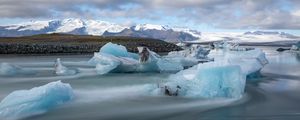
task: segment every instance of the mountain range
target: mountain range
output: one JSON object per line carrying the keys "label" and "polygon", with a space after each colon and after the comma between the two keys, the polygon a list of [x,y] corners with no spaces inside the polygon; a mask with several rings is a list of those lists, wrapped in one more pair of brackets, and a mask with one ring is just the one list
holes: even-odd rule
{"label": "mountain range", "polygon": [[16,24],[12,25],[0,26],[0,37],[8,37],[27,36],[39,34],[58,33],[63,33],[79,35],[83,35],[106,36],[124,36],[139,37],[152,38],[159,39],[171,42],[187,41],[191,41],[199,39],[201,35],[201,33],[197,31],[184,28],[173,28],[166,26],[162,25],[144,24],[140,24],[132,26],[121,25],[104,21],[94,20],[70,19],[65,19],[61,20],[36,21],[24,23]]}
{"label": "mountain range", "polygon": [[109,36],[122,36],[139,37],[160,39],[166,41],[170,42],[193,41],[203,41],[205,42],[209,41],[232,40],[236,40],[242,42],[266,42],[283,41],[287,41],[300,40],[300,37],[287,33],[283,32],[265,31],[251,31],[243,33],[244,32],[200,32],[196,30],[192,30],[187,28],[172,27],[165,25],[143,24],[131,25],[133,26],[127,25],[117,24],[105,21],[95,20],[69,19],[64,19],[60,20],[56,20],[34,21],[11,25],[0,26],[0,37],[8,37],[27,36],[39,34],[59,33],[63,33],[79,35]]}

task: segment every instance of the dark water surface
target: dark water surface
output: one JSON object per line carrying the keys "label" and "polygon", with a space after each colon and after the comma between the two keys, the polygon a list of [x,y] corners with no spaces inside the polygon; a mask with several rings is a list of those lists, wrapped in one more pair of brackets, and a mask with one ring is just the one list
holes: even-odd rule
{"label": "dark water surface", "polygon": [[[293,53],[277,53],[273,47],[263,47],[264,51],[267,52],[267,57],[270,63],[262,69],[263,78],[257,79],[247,83],[245,96],[239,100],[229,99],[202,99],[174,97],[154,96],[142,92],[145,88],[147,84],[155,84],[159,81],[167,79],[170,74],[148,73],[122,74],[110,74],[102,76],[95,75],[91,72],[87,72],[94,67],[78,63],[88,60],[91,56],[72,55],[54,56],[0,56],[0,62],[7,62],[19,65],[28,68],[36,68],[41,71],[36,76],[26,76],[0,77],[0,99],[2,99],[14,90],[27,89],[34,87],[43,85],[53,81],[61,80],[66,83],[70,83],[73,88],[76,95],[74,101],[49,111],[43,114],[25,119],[26,120],[93,120],[106,119],[111,120],[115,119],[122,120],[128,119],[132,120],[136,119],[141,120],[201,120],[205,119],[220,120],[225,120],[262,119],[276,119],[280,120],[291,119],[300,120],[300,55]],[[87,70],[86,74],[81,74],[77,76],[69,77],[61,77],[53,75],[53,61],[59,56],[68,67],[79,67]]]}

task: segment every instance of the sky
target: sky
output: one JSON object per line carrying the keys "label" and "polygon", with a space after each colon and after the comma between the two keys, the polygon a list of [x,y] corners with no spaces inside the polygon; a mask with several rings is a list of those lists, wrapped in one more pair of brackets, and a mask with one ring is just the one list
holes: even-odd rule
{"label": "sky", "polygon": [[281,31],[300,35],[300,0],[0,0],[0,25],[15,24],[21,22],[27,22],[29,21],[72,18],[92,19],[108,21],[121,24],[132,25],[145,23],[167,25],[175,27],[185,27],[205,32],[236,32],[256,30]]}

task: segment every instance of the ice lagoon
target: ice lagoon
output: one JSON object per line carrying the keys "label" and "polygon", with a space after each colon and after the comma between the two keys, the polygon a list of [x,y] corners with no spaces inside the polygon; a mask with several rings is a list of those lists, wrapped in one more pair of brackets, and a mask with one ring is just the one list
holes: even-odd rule
{"label": "ice lagoon", "polygon": [[[300,65],[299,58],[296,54],[286,53],[279,53],[275,52],[275,48],[263,48],[267,53],[267,57],[270,63],[262,69],[263,78],[259,78],[258,82],[250,83],[246,85],[245,92],[239,99],[231,98],[212,98],[176,97],[172,97],[149,94],[145,94],[152,86],[162,82],[167,83],[174,73],[110,73],[102,75],[93,70],[95,66],[89,64],[85,64],[84,61],[88,61],[93,55],[44,56],[1,56],[0,62],[8,62],[12,64],[32,71],[36,71],[35,74],[27,74],[11,76],[0,76],[0,96],[1,100],[13,91],[25,89],[29,89],[59,80],[65,83],[69,83],[73,88],[75,100],[54,108],[45,113],[38,116],[34,116],[26,119],[30,120],[41,119],[46,120],[57,119],[55,120],[66,119],[78,120],[83,119],[163,119],[202,119],[200,118],[227,119],[236,118],[236,115],[240,115],[240,117],[246,117],[250,115],[255,117],[286,118],[299,118],[296,113],[299,109],[294,99],[299,99],[299,78],[300,71],[299,67],[294,67]],[[83,71],[88,74],[83,74],[79,73],[75,75],[56,75],[52,65],[57,58],[61,58],[63,65],[69,69],[79,68],[78,71]],[[284,113],[281,111],[292,111],[288,113]],[[200,71],[200,74],[208,74]],[[282,97],[282,93],[285,93],[285,97]],[[278,114],[282,114],[282,116],[274,116]],[[272,108],[270,111],[268,108]]]}

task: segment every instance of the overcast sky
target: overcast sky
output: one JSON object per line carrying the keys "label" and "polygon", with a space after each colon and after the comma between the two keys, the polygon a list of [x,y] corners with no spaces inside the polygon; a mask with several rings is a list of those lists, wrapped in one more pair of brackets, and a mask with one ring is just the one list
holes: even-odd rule
{"label": "overcast sky", "polygon": [[300,34],[300,0],[0,0],[0,24],[10,24],[34,20],[42,20],[55,19],[72,18],[93,19],[104,20],[124,24],[150,23],[155,24],[162,24],[166,25],[187,27],[200,30],[201,31],[232,31],[255,30],[278,30],[287,31]]}

